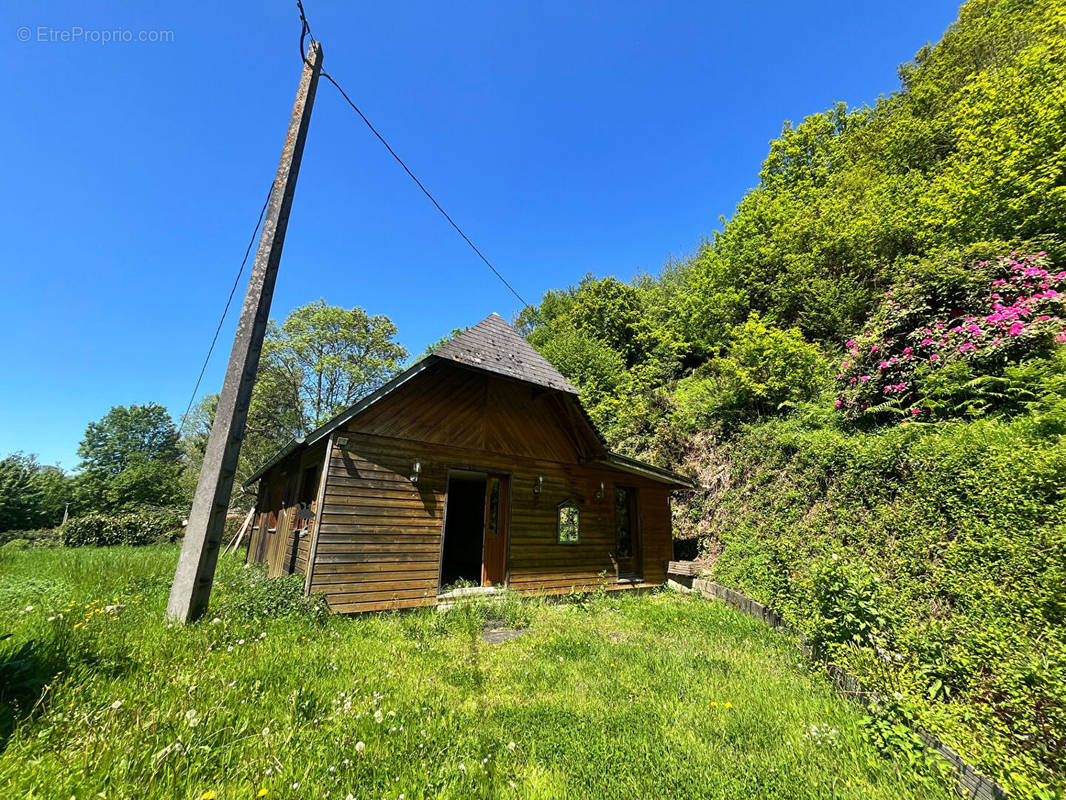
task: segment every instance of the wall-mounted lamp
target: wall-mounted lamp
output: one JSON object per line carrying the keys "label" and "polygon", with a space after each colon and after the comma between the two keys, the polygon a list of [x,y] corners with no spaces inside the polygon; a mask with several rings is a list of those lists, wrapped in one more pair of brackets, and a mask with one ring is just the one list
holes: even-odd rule
{"label": "wall-mounted lamp", "polygon": [[348,437],[340,437],[336,439],[336,445],[341,448],[345,447],[348,443]]}
{"label": "wall-mounted lamp", "polygon": [[420,461],[416,461],[413,466],[412,473],[410,476],[410,480],[413,484],[417,484],[419,480],[420,474],[422,469]]}
{"label": "wall-mounted lamp", "polygon": [[597,500],[602,500],[605,495],[605,482],[601,480],[598,491],[595,496]]}
{"label": "wall-mounted lamp", "polygon": [[533,485],[533,492],[535,496],[539,496],[541,492],[544,480],[543,476],[539,475]]}

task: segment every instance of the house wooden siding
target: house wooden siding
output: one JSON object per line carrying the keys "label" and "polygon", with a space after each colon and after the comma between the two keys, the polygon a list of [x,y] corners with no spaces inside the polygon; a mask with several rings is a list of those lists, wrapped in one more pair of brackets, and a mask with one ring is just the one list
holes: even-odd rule
{"label": "house wooden siding", "polygon": [[[380,399],[331,427],[326,437],[279,460],[262,475],[249,560],[267,562],[270,575],[305,573],[307,591],[324,594],[333,610],[344,613],[434,605],[440,592],[449,474],[456,470],[509,476],[509,503],[505,584],[519,592],[554,592],[662,584],[672,552],[670,491],[683,486],[675,480],[635,473],[604,462],[605,448],[573,394],[440,358],[426,364]],[[612,555],[616,549],[615,487],[635,488],[639,580],[621,580]],[[327,464],[314,492],[314,523],[299,534],[294,526],[298,498],[310,495],[299,483],[311,464]],[[580,538],[575,545],[557,541],[558,505],[573,501],[580,510]],[[274,513],[278,518],[275,534],[264,533]]]}
{"label": "house wooden siding", "polygon": [[[306,572],[311,546],[313,520],[301,520],[297,518],[299,498],[310,491],[316,498],[320,482],[320,475],[315,476],[313,487],[303,485],[308,477],[308,470],[321,469],[327,448],[324,444],[299,452],[279,463],[260,482],[248,551],[248,560],[266,563],[270,577]],[[317,513],[317,500],[310,503],[312,513]]]}

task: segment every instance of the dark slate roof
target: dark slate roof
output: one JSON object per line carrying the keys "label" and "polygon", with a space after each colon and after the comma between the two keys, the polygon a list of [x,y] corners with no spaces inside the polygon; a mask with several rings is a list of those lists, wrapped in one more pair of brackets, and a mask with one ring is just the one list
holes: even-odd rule
{"label": "dark slate roof", "polygon": [[500,374],[526,382],[577,395],[580,391],[562,375],[501,317],[494,313],[475,326],[460,334],[437,349],[433,354],[442,359],[458,362],[475,368]]}

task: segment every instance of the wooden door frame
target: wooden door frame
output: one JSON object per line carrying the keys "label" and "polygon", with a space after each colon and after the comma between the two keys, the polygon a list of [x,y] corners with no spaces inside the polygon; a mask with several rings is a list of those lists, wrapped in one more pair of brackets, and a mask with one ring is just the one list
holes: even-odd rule
{"label": "wooden door frame", "polygon": [[[439,595],[442,587],[443,569],[443,559],[448,518],[449,499],[450,495],[449,488],[450,482],[454,473],[465,473],[469,476],[480,475],[485,476],[487,493],[487,481],[491,476],[506,477],[508,484],[507,529],[507,540],[504,555],[504,580],[501,585],[505,587],[509,584],[510,570],[510,547],[511,543],[510,528],[513,499],[513,472],[496,470],[468,464],[452,464],[447,467],[445,476],[444,495],[444,511],[442,515],[442,519],[439,554],[438,559],[438,571],[437,594]],[[484,573],[484,539],[486,531],[486,526],[483,520],[481,557],[482,577]]]}

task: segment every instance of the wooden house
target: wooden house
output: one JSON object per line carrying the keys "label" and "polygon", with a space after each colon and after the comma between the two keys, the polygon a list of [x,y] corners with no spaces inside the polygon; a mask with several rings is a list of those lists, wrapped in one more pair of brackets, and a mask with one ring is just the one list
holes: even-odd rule
{"label": "wooden house", "polygon": [[260,483],[247,560],[266,563],[270,575],[304,574],[306,592],[324,593],[335,612],[355,612],[432,605],[449,585],[505,587],[522,592],[560,593],[606,585],[607,590],[651,586],[664,582],[666,563],[672,556],[670,492],[693,486],[685,477],[611,452],[580,403],[578,390],[496,314],[451,340],[306,437],[292,441],[252,475],[245,485]]}

